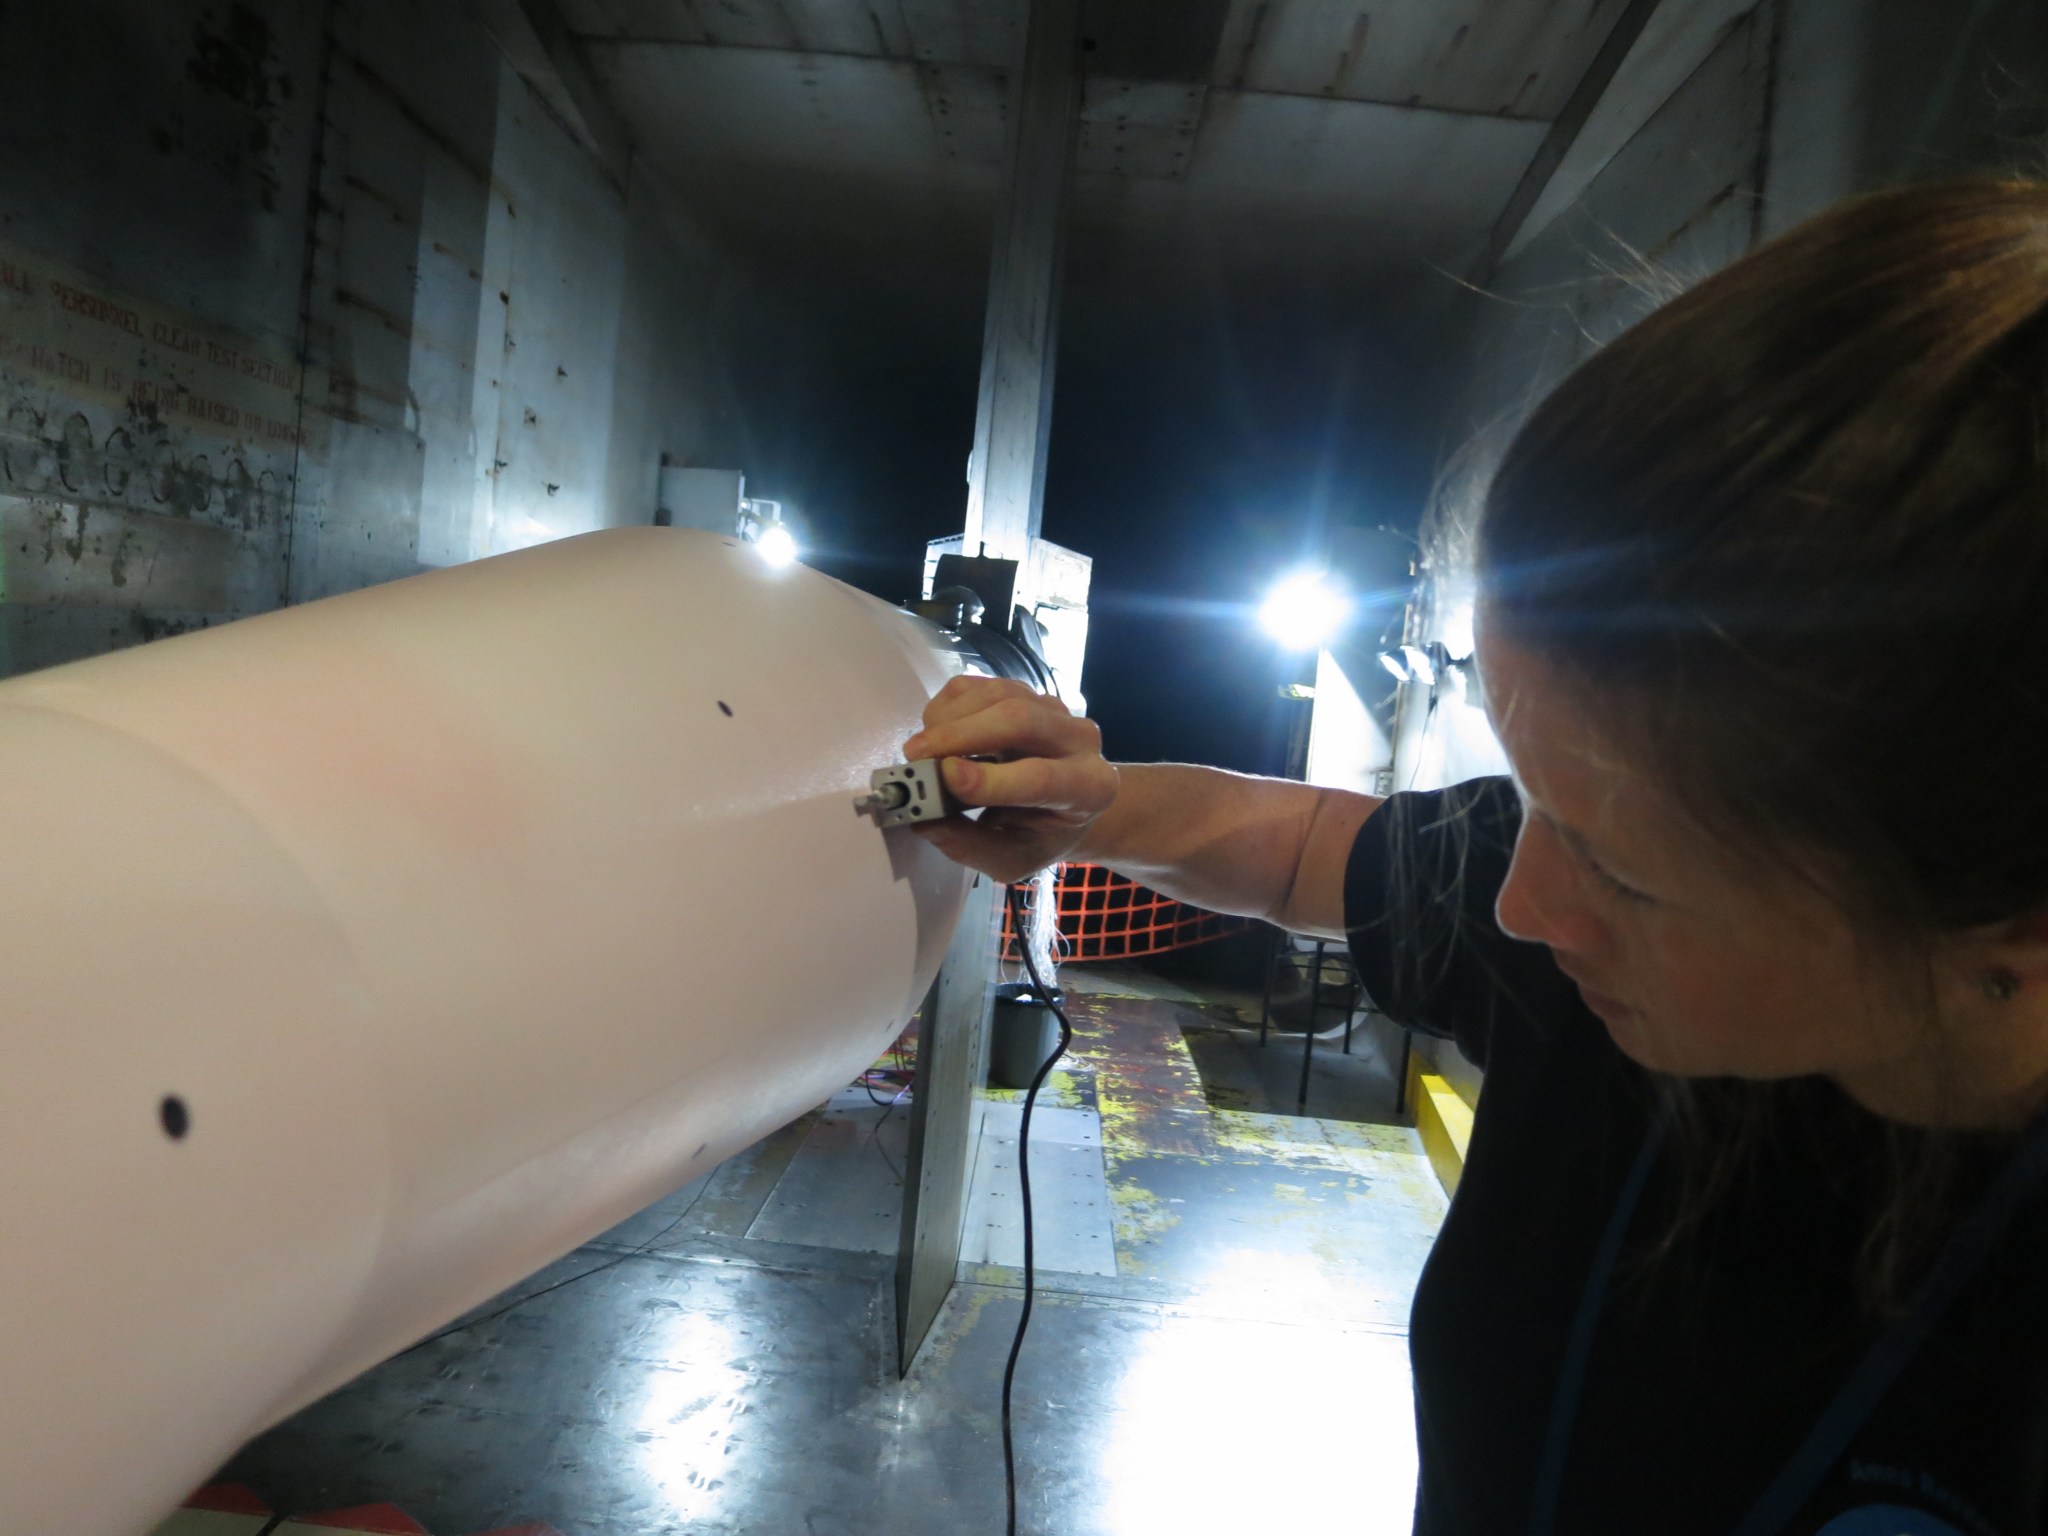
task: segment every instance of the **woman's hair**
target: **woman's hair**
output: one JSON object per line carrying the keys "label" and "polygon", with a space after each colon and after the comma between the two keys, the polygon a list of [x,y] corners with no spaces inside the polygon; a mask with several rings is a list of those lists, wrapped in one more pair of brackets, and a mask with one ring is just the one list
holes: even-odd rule
{"label": "woman's hair", "polygon": [[[1514,440],[1490,488],[1475,541],[1482,605],[1493,630],[1559,674],[1605,735],[1725,847],[1816,879],[1889,965],[1887,981],[1915,985],[1931,1011],[1931,962],[1942,937],[2048,905],[2048,186],[1984,180],[1899,188],[1841,205],[1760,248],[1657,311],[1590,359],[1541,404]],[[1888,1292],[1914,1254],[1913,1174],[1939,1164],[1938,1138],[1898,1135],[1901,1174],[1867,1256],[1876,1295]]]}

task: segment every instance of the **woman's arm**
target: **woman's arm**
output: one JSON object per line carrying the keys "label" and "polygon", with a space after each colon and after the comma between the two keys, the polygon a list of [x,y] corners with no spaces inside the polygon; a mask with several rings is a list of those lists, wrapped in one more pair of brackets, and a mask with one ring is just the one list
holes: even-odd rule
{"label": "woman's arm", "polygon": [[1337,937],[1343,935],[1345,866],[1356,831],[1381,801],[1359,794],[1187,765],[1110,765],[1101,756],[1099,730],[1056,700],[1014,682],[958,677],[935,696],[925,713],[925,728],[904,745],[909,759],[940,757],[947,786],[964,805],[992,807],[977,822],[956,818],[918,828],[948,856],[1005,880],[1017,880],[1058,859],[1102,863],[1165,894],[1216,911],[1266,918],[1298,932]]}

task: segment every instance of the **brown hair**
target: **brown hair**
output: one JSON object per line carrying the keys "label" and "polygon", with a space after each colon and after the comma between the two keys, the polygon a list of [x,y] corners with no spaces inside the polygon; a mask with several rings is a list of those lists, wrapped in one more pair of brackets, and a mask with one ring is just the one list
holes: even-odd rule
{"label": "brown hair", "polygon": [[[1500,633],[1559,671],[1620,745],[1724,843],[1813,872],[1879,952],[1915,960],[1891,975],[1925,986],[1940,937],[2048,904],[2048,493],[2048,186],[1985,180],[1898,188],[1841,205],[1752,253],[1654,313],[1588,361],[1545,400],[1515,438],[1489,491],[1475,546],[1483,605]],[[1916,1208],[1934,1205],[1945,1138],[1897,1132],[1895,1197],[1871,1233],[1866,1298],[1889,1296],[1918,1249]]]}

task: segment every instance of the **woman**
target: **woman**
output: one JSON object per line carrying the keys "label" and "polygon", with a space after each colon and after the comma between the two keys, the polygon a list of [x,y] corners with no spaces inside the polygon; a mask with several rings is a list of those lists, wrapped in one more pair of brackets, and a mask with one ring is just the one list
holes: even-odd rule
{"label": "woman", "polygon": [[1418,1290],[1411,1333],[1421,1462],[1417,1531],[2005,1536],[2048,1530],[2048,1056],[2048,198],[2040,186],[1981,183],[1899,189],[1840,207],[1750,255],[1639,324],[1568,378],[1522,428],[1490,490],[1477,535],[1479,672],[1514,777],[1387,800],[1182,766],[1109,766],[1092,725],[1011,684],[961,679],[934,700],[908,754],[937,757],[964,803],[1001,809],[927,829],[945,852],[1008,879],[1064,857],[1101,862],[1184,900],[1350,941],[1370,993],[1403,1023],[1453,1036],[1487,1071],[1463,1183]]}

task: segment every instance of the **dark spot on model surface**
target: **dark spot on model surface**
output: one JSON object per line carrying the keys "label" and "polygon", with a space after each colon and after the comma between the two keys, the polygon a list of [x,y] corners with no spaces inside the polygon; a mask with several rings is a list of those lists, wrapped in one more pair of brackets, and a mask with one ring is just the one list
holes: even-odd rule
{"label": "dark spot on model surface", "polygon": [[166,1137],[174,1141],[184,1140],[190,1129],[190,1113],[184,1101],[176,1095],[166,1095],[161,1101],[159,1108],[159,1119]]}

